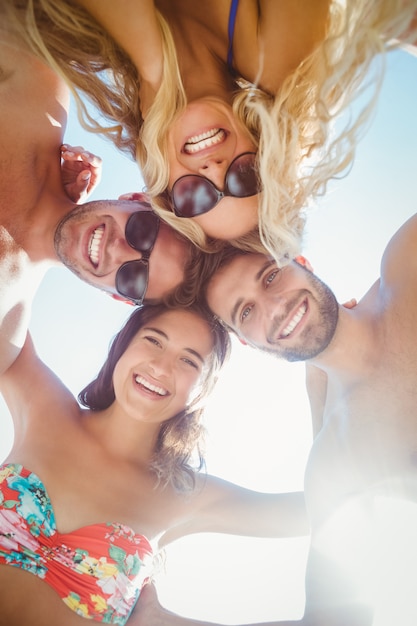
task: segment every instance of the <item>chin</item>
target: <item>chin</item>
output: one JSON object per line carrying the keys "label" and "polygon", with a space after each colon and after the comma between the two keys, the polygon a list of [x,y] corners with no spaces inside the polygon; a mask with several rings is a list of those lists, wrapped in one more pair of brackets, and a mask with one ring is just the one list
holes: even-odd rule
{"label": "chin", "polygon": [[[224,206],[220,203],[212,211],[200,217],[194,218],[201,227],[207,236],[221,240],[230,240],[237,239],[253,231],[258,229],[258,215],[256,206],[244,207],[232,207]],[[240,202],[250,199],[239,199]],[[222,202],[230,199],[226,197]]]}
{"label": "chin", "polygon": [[222,232],[213,231],[207,232],[206,230],[206,235],[214,239],[227,241],[231,241],[236,240],[246,235],[253,230],[253,227],[243,230]]}

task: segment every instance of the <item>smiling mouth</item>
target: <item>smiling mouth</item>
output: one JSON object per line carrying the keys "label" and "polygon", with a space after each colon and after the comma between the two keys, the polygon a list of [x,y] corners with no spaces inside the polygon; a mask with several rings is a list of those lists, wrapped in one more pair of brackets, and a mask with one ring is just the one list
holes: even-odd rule
{"label": "smiling mouth", "polygon": [[101,225],[95,229],[92,234],[89,241],[88,248],[88,255],[91,262],[96,269],[99,261],[100,253],[100,248],[102,239],[104,232],[104,225]]}
{"label": "smiling mouth", "polygon": [[307,310],[307,303],[303,302],[295,314],[290,321],[282,331],[280,334],[279,339],[288,338],[292,334],[299,324],[304,316]]}
{"label": "smiling mouth", "polygon": [[218,128],[214,128],[204,133],[190,137],[184,145],[184,152],[187,154],[194,154],[199,152],[203,150],[217,145],[221,143],[225,140],[226,136],[226,132],[222,129]]}
{"label": "smiling mouth", "polygon": [[139,375],[135,375],[135,381],[139,386],[144,388],[149,391],[161,397],[169,395],[169,392],[165,389],[159,386],[153,384],[148,381],[143,377]]}

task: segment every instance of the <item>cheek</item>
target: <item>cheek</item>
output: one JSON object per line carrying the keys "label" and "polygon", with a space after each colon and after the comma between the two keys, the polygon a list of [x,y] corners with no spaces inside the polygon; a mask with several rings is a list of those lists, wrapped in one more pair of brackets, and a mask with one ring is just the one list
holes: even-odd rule
{"label": "cheek", "polygon": [[113,387],[116,398],[119,396],[123,385],[123,381],[125,377],[125,374],[123,370],[122,366],[119,365],[120,362],[118,362],[115,367],[113,373],[112,381],[113,383]]}
{"label": "cheek", "polygon": [[173,184],[177,179],[186,174],[190,174],[190,170],[187,166],[187,162],[183,163],[181,157],[181,153],[180,149],[176,150],[175,142],[172,131],[171,131],[168,137],[167,149],[168,177],[168,188],[171,189]]}
{"label": "cheek", "polygon": [[195,376],[184,376],[180,384],[180,396],[184,405],[185,406],[189,406],[196,398],[200,392],[201,388],[201,384],[203,379],[203,375],[199,374],[201,375]]}

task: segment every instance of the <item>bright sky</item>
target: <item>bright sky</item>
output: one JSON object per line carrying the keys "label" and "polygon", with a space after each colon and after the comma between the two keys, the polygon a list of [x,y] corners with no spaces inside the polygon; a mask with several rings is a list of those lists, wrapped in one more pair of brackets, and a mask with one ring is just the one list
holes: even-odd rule
{"label": "bright sky", "polygon": [[[390,237],[417,208],[415,189],[417,177],[417,124],[415,118],[417,98],[417,59],[400,52],[390,54],[387,73],[374,120],[359,148],[353,169],[345,179],[335,182],[309,217],[304,250],[316,272],[334,291],[339,301],[361,297],[378,276],[381,255]],[[304,367],[300,364],[286,364],[235,343],[231,360],[223,373],[206,411],[208,471],[252,489],[275,492],[302,489],[304,468],[311,443],[309,410],[304,388]],[[303,611],[303,587],[307,540],[261,540],[212,535],[197,535],[180,541],[167,549],[166,572],[158,576],[160,599],[165,606],[182,614],[229,624],[278,619],[298,619]],[[110,340],[132,310],[82,283],[65,268],[49,270],[34,303],[31,331],[41,356],[75,394],[95,376],[105,357]],[[66,142],[85,147],[104,158],[103,179],[93,198],[113,198],[122,193],[143,189],[137,166],[115,151],[109,143],[80,130],[74,111],[66,135]],[[12,433],[7,409],[0,403],[1,430],[0,459],[5,457],[11,445]],[[381,620],[381,626],[392,626],[392,622]]]}

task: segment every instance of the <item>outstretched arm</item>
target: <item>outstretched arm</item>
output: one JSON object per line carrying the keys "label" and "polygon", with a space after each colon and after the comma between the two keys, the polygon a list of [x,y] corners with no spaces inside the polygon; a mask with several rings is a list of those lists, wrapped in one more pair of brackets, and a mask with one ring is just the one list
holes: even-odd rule
{"label": "outstretched arm", "polygon": [[406,32],[404,32],[400,38],[394,41],[401,49],[413,55],[413,56],[417,56],[417,11],[416,11],[412,20]]}
{"label": "outstretched arm", "polygon": [[[158,601],[156,590],[154,584],[148,584],[143,588],[138,602],[128,621],[128,626],[223,626],[210,622],[196,620],[179,616],[163,608]],[[346,610],[337,614],[322,613],[310,618],[302,618],[301,620],[265,622],[253,624],[246,624],[241,626],[370,626],[369,613],[361,609]]]}
{"label": "outstretched arm", "polygon": [[303,492],[273,493],[263,493],[247,489],[214,476],[198,475],[196,492],[191,496],[187,496],[184,514],[182,520],[163,535],[160,540],[160,548],[183,536],[196,533],[207,532],[262,537],[291,537],[309,535],[310,527],[305,505]]}
{"label": "outstretched arm", "polygon": [[327,375],[324,371],[313,365],[306,363],[306,387],[310,405],[312,420],[312,424],[313,438],[315,438],[322,428],[323,422],[323,417],[326,400],[327,390]]}
{"label": "outstretched arm", "polygon": [[140,95],[142,116],[148,110],[161,83],[163,68],[163,57],[162,38],[153,0],[105,0],[77,0],[78,4],[88,11],[130,57],[137,69],[140,79]]}
{"label": "outstretched arm", "polygon": [[[158,600],[156,590],[154,584],[148,584],[143,588],[138,602],[131,616],[128,621],[128,626],[222,626],[219,624],[215,624],[211,622],[201,621],[182,617],[164,609],[160,604]],[[301,621],[285,621],[281,622],[272,622],[259,624],[245,625],[246,626],[296,626],[304,623]]]}
{"label": "outstretched arm", "polygon": [[31,338],[28,332],[24,345],[19,354],[9,368],[0,375],[0,391],[6,401],[14,423],[16,442],[22,436],[27,436],[31,424],[35,425],[37,419],[44,429],[46,416],[57,415],[63,416],[68,411],[78,410],[78,406],[73,394],[69,391],[58,377],[41,361],[36,352]]}

